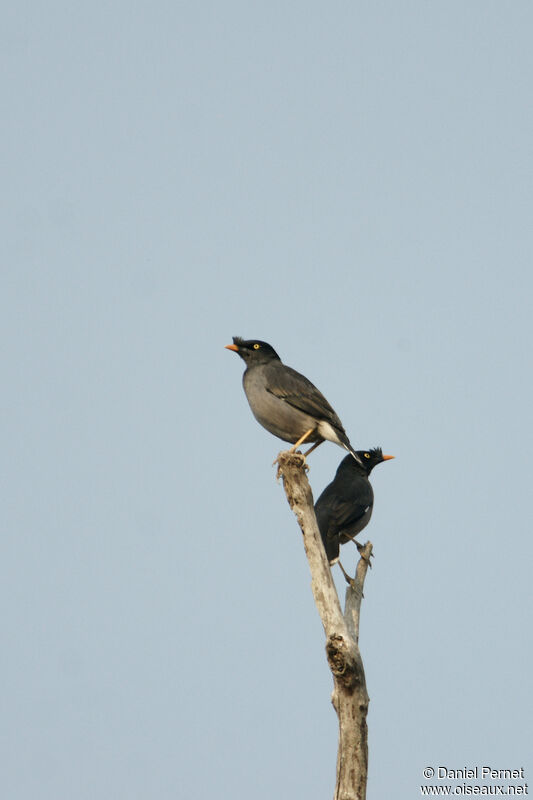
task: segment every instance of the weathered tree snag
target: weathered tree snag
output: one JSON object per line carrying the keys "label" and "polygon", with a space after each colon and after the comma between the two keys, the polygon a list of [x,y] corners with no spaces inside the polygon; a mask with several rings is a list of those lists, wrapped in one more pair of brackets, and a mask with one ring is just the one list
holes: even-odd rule
{"label": "weathered tree snag", "polygon": [[326,653],[334,681],[332,700],[339,722],[339,738],[336,785],[334,800],[365,800],[368,762],[367,729],[366,719],[369,700],[367,692],[363,665],[358,646],[360,605],[363,594],[363,586],[373,545],[369,541],[362,549],[355,576],[346,590],[345,609],[343,614],[316,520],[311,489],[307,479],[305,459],[299,453],[281,452],[278,458],[278,475],[282,476],[286,496],[302,530],[305,549],[312,577],[311,586],[315,601],[326,634]]}

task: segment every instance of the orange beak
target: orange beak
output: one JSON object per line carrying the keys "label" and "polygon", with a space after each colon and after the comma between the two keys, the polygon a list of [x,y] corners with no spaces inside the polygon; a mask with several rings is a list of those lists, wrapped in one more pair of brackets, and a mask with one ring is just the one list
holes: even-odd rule
{"label": "orange beak", "polygon": [[233,351],[238,352],[238,346],[234,344],[229,344],[231,345],[226,345],[225,348]]}
{"label": "orange beak", "polygon": [[382,457],[384,462],[385,461],[388,460],[393,459],[396,457],[392,455],[383,455]]}

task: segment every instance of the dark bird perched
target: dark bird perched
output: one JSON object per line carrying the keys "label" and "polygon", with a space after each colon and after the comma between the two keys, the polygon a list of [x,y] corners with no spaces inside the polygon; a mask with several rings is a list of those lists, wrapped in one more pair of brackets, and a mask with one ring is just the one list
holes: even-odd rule
{"label": "dark bird perched", "polygon": [[357,451],[359,462],[348,456],[341,461],[334,479],[324,490],[315,504],[315,514],[326,553],[330,564],[334,564],[339,558],[340,545],[351,540],[366,527],[372,515],[374,494],[368,477],[375,465],[395,457],[391,455],[383,455],[380,447],[367,451]]}
{"label": "dark bird perched", "polygon": [[347,449],[356,461],[360,462],[360,457],[352,447],[339,418],[320,391],[304,376],[282,363],[274,349],[268,344],[259,340],[244,340],[239,337],[233,337],[233,343],[225,347],[239,354],[247,366],[243,376],[243,386],[251,409],[258,422],[270,432],[284,441],[294,443],[292,452],[305,441],[315,444],[304,454],[307,455],[326,439]]}

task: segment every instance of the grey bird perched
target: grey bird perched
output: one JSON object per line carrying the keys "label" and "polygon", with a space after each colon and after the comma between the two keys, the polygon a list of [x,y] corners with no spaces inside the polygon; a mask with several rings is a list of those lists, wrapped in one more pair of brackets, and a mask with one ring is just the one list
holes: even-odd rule
{"label": "grey bird perched", "polygon": [[383,455],[380,447],[367,451],[357,451],[359,463],[349,456],[345,457],[340,463],[334,479],[324,490],[315,504],[315,512],[319,529],[329,562],[333,564],[338,560],[340,545],[354,539],[356,535],[364,529],[370,520],[372,514],[374,498],[373,490],[368,477],[375,465],[395,457],[391,455]]}
{"label": "grey bird perched", "polygon": [[243,386],[251,409],[258,422],[270,432],[284,441],[294,443],[292,452],[305,441],[315,444],[306,452],[306,456],[326,439],[348,450],[356,461],[361,463],[360,457],[351,445],[339,418],[320,391],[304,376],[282,363],[274,349],[268,343],[258,340],[244,340],[239,337],[233,337],[233,343],[225,348],[237,352],[247,366],[243,376]]}

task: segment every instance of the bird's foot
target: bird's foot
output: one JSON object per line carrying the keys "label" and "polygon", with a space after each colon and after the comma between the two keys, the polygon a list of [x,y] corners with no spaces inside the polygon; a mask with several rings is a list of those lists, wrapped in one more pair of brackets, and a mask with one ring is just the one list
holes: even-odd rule
{"label": "bird's foot", "polygon": [[272,464],[273,466],[278,465],[277,473],[276,477],[279,478],[281,475],[284,467],[289,467],[302,468],[308,471],[309,467],[306,461],[305,455],[299,451],[298,452],[286,451],[281,451]]}
{"label": "bird's foot", "polygon": [[373,552],[370,552],[370,557],[367,558],[365,551],[367,546],[368,542],[363,545],[358,542],[354,539],[351,540],[354,542],[362,559],[367,562],[368,566],[372,569],[372,564],[370,558],[374,557]]}

